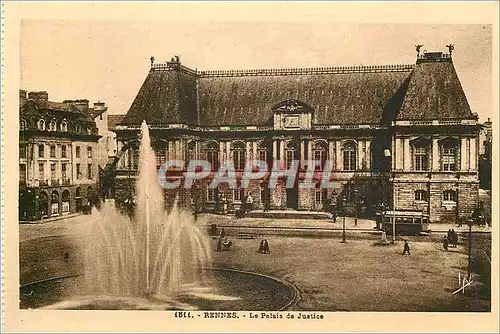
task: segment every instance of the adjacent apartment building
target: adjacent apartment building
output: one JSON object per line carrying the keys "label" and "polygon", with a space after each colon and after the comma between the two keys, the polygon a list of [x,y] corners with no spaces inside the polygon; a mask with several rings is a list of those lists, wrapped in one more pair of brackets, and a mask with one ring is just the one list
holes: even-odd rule
{"label": "adjacent apartment building", "polygon": [[20,89],[19,144],[19,219],[23,221],[49,218],[81,211],[93,197],[98,196],[98,158],[99,154],[98,145],[99,136],[96,125],[91,115],[92,110],[88,106],[88,100],[82,100],[59,102],[50,101],[48,93],[44,91],[28,93]]}

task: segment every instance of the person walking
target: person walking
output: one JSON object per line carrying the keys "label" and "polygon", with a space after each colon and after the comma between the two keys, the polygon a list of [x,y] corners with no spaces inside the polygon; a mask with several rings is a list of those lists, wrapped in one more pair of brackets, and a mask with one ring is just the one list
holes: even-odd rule
{"label": "person walking", "polygon": [[443,247],[447,252],[448,248],[449,242],[447,237],[444,237],[443,240]]}
{"label": "person walking", "polygon": [[408,253],[408,255],[411,255],[410,251],[410,247],[407,239],[406,241],[405,239],[404,244],[404,249],[402,255],[406,255],[404,254]]}
{"label": "person walking", "polygon": [[270,252],[269,244],[267,240],[268,239],[264,239],[263,250],[264,250],[264,254],[269,254]]}

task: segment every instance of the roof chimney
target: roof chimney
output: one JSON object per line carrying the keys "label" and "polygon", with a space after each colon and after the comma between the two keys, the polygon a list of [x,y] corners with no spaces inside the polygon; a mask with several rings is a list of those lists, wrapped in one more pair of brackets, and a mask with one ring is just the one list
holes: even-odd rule
{"label": "roof chimney", "polygon": [[37,91],[35,92],[29,92],[28,95],[28,99],[32,99],[38,101],[48,101],[48,95],[47,91]]}
{"label": "roof chimney", "polygon": [[103,111],[107,109],[106,105],[105,107],[105,102],[101,102],[99,101],[94,103],[94,111]]}
{"label": "roof chimney", "polygon": [[75,100],[66,100],[62,102],[65,103],[72,105],[78,109],[79,110],[84,112],[88,110],[89,105],[89,101],[86,99],[79,99]]}
{"label": "roof chimney", "polygon": [[20,106],[22,106],[25,102],[27,98],[27,91],[25,90],[19,90],[19,96],[20,102]]}

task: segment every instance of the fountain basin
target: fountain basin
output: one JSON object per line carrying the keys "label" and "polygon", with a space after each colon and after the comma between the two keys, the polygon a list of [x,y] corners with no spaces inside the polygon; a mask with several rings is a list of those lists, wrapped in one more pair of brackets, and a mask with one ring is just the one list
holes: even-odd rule
{"label": "fountain basin", "polygon": [[205,282],[210,288],[195,286],[187,286],[175,296],[160,299],[154,298],[107,296],[80,296],[78,291],[84,280],[82,275],[74,275],[50,278],[45,280],[24,285],[20,289],[20,309],[34,308],[44,309],[93,310],[204,310],[261,311],[284,310],[289,308],[298,301],[299,295],[298,289],[291,283],[269,276],[240,270],[216,268],[211,270],[210,282]]}

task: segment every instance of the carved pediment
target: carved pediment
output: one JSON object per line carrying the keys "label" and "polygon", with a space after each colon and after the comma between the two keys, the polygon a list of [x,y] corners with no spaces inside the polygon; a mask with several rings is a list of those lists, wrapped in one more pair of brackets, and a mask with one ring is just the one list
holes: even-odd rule
{"label": "carved pediment", "polygon": [[299,100],[293,99],[291,100],[287,100],[279,103],[273,107],[273,112],[278,113],[312,113],[313,109],[307,104]]}

